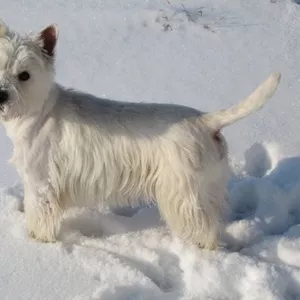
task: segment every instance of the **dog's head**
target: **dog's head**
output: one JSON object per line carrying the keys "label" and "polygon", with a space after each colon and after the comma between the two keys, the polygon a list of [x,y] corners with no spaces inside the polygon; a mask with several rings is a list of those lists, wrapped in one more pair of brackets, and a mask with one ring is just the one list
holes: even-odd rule
{"label": "dog's head", "polygon": [[54,55],[58,34],[58,29],[56,25],[50,25],[37,34],[22,36],[11,30],[4,24],[0,24],[0,119],[9,119],[31,114],[39,111],[43,106],[48,96],[53,85],[54,75]]}

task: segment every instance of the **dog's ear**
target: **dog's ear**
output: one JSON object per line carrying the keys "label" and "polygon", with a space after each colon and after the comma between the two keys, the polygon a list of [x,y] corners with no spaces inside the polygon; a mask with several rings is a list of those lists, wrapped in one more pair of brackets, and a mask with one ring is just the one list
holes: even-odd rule
{"label": "dog's ear", "polygon": [[9,29],[8,25],[1,19],[0,20],[0,38],[2,38],[6,36],[13,36],[13,32]]}
{"label": "dog's ear", "polygon": [[55,48],[57,43],[58,35],[58,26],[55,24],[53,24],[43,29],[38,35],[38,40],[39,44],[42,48],[43,52],[45,52],[48,56],[53,57],[55,52]]}
{"label": "dog's ear", "polygon": [[5,25],[6,24],[0,23],[0,38],[4,37],[6,33],[7,29]]}

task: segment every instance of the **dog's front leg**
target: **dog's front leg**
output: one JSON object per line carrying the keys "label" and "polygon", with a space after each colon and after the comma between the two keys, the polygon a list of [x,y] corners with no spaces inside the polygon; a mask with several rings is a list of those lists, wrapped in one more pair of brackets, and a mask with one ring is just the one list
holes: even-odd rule
{"label": "dog's front leg", "polygon": [[56,241],[57,235],[60,229],[61,218],[62,214],[62,208],[59,201],[55,195],[51,187],[48,183],[47,185],[36,187],[28,185],[25,185],[25,193],[24,204],[27,226],[29,233],[29,235],[37,240],[44,242],[52,242]]}

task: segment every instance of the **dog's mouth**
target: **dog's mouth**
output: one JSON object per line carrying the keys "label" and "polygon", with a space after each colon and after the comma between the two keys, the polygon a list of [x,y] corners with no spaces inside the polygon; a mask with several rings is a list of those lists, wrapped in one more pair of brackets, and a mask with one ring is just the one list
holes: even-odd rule
{"label": "dog's mouth", "polygon": [[2,107],[4,103],[5,104],[9,99],[9,95],[8,91],[1,88],[0,91],[0,104]]}
{"label": "dog's mouth", "polygon": [[0,112],[3,112],[5,109],[5,107],[8,103],[8,101],[2,102],[0,100]]}
{"label": "dog's mouth", "polygon": [[0,113],[3,118],[4,113],[6,115],[12,104],[12,102],[11,101],[7,101],[3,102],[0,101]]}

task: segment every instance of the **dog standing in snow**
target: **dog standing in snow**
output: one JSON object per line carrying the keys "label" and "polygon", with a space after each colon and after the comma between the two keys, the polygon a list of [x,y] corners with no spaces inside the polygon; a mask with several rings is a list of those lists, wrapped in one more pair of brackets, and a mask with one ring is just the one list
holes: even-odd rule
{"label": "dog standing in snow", "polygon": [[24,203],[27,226],[31,236],[43,242],[51,242],[56,240],[64,211],[70,206],[87,206],[101,204],[120,206],[134,205],[140,197],[155,200],[162,216],[173,233],[187,241],[208,249],[214,249],[218,244],[218,239],[227,203],[227,183],[229,172],[226,142],[220,132],[222,128],[258,110],[273,94],[280,81],[280,73],[274,73],[263,83],[243,102],[229,109],[211,113],[204,113],[191,108],[177,105],[127,103],[96,98],[91,95],[63,88],[54,81],[54,59],[58,33],[57,25],[49,26],[36,35],[21,36],[3,24],[0,28],[0,117],[14,145],[13,162],[22,178],[24,186]]}

